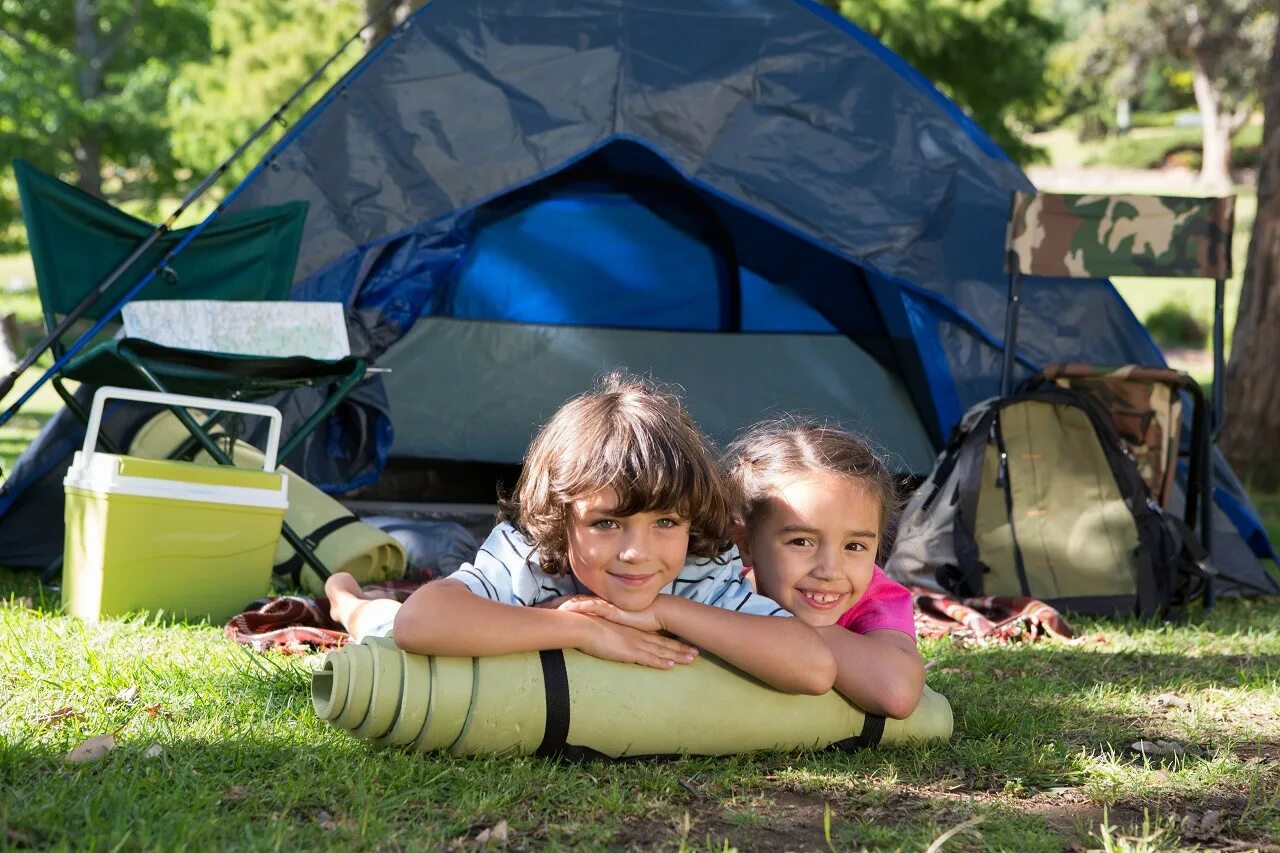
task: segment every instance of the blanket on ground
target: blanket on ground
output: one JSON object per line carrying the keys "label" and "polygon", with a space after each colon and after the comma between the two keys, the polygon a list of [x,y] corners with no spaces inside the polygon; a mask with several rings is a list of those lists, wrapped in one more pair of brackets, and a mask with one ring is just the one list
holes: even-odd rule
{"label": "blanket on ground", "polygon": [[1042,639],[1069,641],[1079,641],[1076,632],[1054,608],[1032,597],[983,597],[958,599],[930,589],[916,586],[910,588],[914,597],[916,629],[918,636],[932,638],[950,636],[958,641],[980,645],[1001,644]]}
{"label": "blanket on ground", "polygon": [[[350,636],[331,618],[327,599],[292,595],[285,595],[254,601],[224,626],[227,638],[261,652],[273,649],[289,654],[303,654],[336,649],[350,640]],[[419,579],[390,581],[364,586],[367,595],[404,601],[412,592],[432,578],[424,577]]]}
{"label": "blanket on ground", "polygon": [[[932,638],[950,636],[963,643],[986,645],[1039,640],[1080,641],[1073,629],[1055,609],[1036,599],[1028,597],[990,597],[958,599],[921,587],[913,587],[916,629],[919,637]],[[228,638],[260,652],[273,649],[288,653],[306,653],[332,650],[349,641],[350,637],[330,616],[328,601],[322,598],[288,595],[255,601],[226,624],[225,633]],[[420,579],[391,581],[365,586],[366,594],[403,601],[430,577]]]}

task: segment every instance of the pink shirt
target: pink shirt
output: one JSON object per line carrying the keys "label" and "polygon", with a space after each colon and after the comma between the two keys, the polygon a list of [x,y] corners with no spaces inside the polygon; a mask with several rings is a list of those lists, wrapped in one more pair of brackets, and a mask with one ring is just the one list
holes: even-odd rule
{"label": "pink shirt", "polygon": [[858,634],[865,634],[872,631],[885,629],[896,630],[916,639],[913,596],[905,587],[885,575],[877,565],[867,589],[855,604],[839,618],[838,624]]}

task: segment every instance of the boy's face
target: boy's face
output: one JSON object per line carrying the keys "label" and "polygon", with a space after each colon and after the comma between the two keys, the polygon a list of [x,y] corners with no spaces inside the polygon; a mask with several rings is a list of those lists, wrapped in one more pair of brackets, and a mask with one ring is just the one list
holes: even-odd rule
{"label": "boy's face", "polygon": [[674,512],[643,512],[628,516],[613,514],[619,499],[613,489],[604,489],[571,502],[568,535],[568,558],[571,570],[578,580],[593,593],[624,610],[632,611],[643,610],[654,602],[661,589],[676,578],[685,563],[689,539],[689,523]]}
{"label": "boy's face", "polygon": [[761,592],[814,628],[833,624],[858,601],[871,580],[876,555],[881,504],[860,482],[839,474],[808,474],[782,483],[758,514],[757,521],[737,538],[744,563],[752,566]]}

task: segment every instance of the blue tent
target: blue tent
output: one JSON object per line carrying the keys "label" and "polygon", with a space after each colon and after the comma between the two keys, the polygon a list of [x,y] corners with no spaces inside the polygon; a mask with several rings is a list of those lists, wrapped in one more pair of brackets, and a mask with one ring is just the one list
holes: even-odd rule
{"label": "blue tent", "polygon": [[[964,113],[885,46],[820,5],[801,0],[433,0],[369,53],[316,105],[233,195],[232,211],[302,199],[309,203],[294,297],[346,302],[359,347],[391,371],[365,394],[361,418],[336,424],[299,465],[335,492],[373,480],[387,457],[515,464],[540,421],[601,371],[620,363],[683,385],[694,418],[720,442],[763,415],[796,408],[863,428],[905,472],[923,473],[965,408],[997,391],[1005,310],[1004,238],[1012,191],[1032,189],[1029,180]],[[1025,281],[1018,356],[1023,375],[1050,361],[1163,364],[1162,355],[1109,282],[1031,278]],[[1272,549],[1237,483],[1220,463],[1218,562],[1254,574]]]}

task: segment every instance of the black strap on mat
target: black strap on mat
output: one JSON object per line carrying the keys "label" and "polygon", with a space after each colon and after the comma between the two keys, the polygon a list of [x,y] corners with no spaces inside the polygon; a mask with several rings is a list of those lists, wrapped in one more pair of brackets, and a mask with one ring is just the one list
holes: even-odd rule
{"label": "black strap on mat", "polygon": [[[359,521],[355,514],[336,517],[317,528],[309,534],[303,537],[303,541],[314,551],[322,541],[335,532]],[[277,565],[273,570],[276,575],[288,575],[295,584],[300,584],[300,573],[305,561],[300,554],[294,553],[289,559]]]}
{"label": "black strap on mat", "polygon": [[847,751],[866,748],[873,748],[878,746],[883,736],[886,720],[884,716],[866,713],[862,730],[858,735],[835,742],[833,746],[839,749]]}
{"label": "black strap on mat", "polygon": [[560,755],[565,749],[570,723],[570,703],[568,679],[563,651],[558,649],[539,651],[542,669],[546,708],[546,719],[543,738],[535,754],[542,757],[552,757]]}

